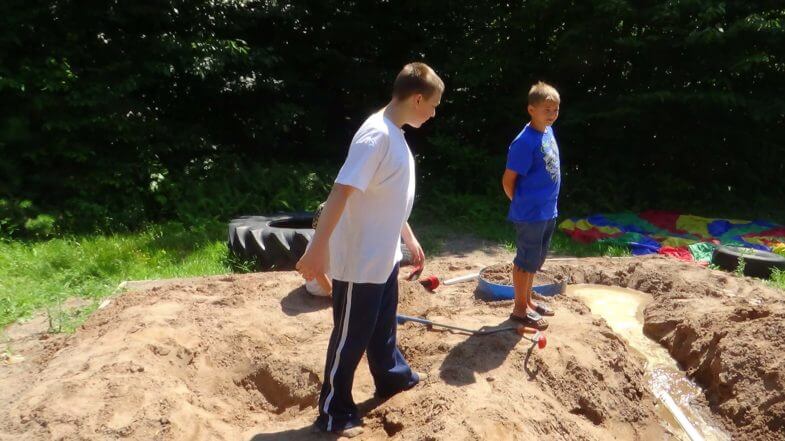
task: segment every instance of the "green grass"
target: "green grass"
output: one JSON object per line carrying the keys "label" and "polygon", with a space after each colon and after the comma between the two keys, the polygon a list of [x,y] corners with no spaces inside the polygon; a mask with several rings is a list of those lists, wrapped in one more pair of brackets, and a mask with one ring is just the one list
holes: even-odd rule
{"label": "green grass", "polygon": [[[506,218],[508,203],[503,197],[480,195],[450,195],[441,197],[440,203],[416,208],[411,221],[427,255],[442,251],[442,244],[457,235],[466,234],[502,244],[511,251],[515,251],[513,226]],[[627,248],[605,243],[582,244],[574,241],[568,236],[557,229],[552,239],[550,250],[551,255],[584,257],[597,256],[627,256],[631,253]]]}
{"label": "green grass", "polygon": [[55,304],[46,306],[45,309],[48,321],[48,332],[55,333],[65,332],[66,333],[71,333],[89,317],[99,306],[97,299],[94,299],[91,303],[86,306],[72,308],[68,309],[64,307],[62,300],[55,301]]}
{"label": "green grass", "polygon": [[554,255],[558,255],[582,257],[601,256],[610,256],[615,257],[630,256],[631,254],[627,247],[598,242],[587,244],[579,243],[574,241],[566,234],[557,229],[553,236],[550,249]]}
{"label": "green grass", "polygon": [[[565,233],[557,229],[553,235],[549,250],[549,254],[554,257],[566,256],[573,257],[592,257],[601,256],[620,257],[632,255],[627,247],[598,242],[587,244],[576,242]],[[507,247],[512,251],[516,250],[513,242],[508,242]]]}
{"label": "green grass", "polygon": [[785,270],[780,270],[775,268],[772,272],[772,275],[769,281],[772,285],[780,289],[785,291]]}
{"label": "green grass", "polygon": [[[196,227],[188,227],[175,222],[149,226],[140,232],[123,234],[73,236],[40,241],[0,241],[0,328],[43,308],[50,318],[50,330],[56,332],[73,330],[96,308],[100,300],[113,293],[121,281],[211,275],[229,273],[234,267],[241,271],[250,269],[242,262],[231,261],[225,246],[226,223],[213,221]],[[447,240],[466,234],[502,244],[514,250],[512,226],[490,204],[458,199],[458,203],[475,205],[457,218],[458,222],[442,222],[425,212],[417,212],[412,222],[419,238],[428,255],[439,253]],[[574,242],[558,230],[553,239],[551,250],[556,255],[584,256],[629,254],[625,250],[602,244],[583,245]],[[88,299],[88,306],[68,311],[63,306],[63,301],[73,297]]]}
{"label": "green grass", "polygon": [[67,298],[78,297],[96,301],[112,293],[121,281],[220,274],[231,272],[231,263],[228,259],[225,242],[225,224],[214,222],[200,227],[186,227],[177,223],[153,225],[137,233],[101,236],[78,236],[35,242],[9,241],[0,242],[0,328],[41,308],[46,308],[66,330],[79,321],[81,312],[65,312],[58,305]]}

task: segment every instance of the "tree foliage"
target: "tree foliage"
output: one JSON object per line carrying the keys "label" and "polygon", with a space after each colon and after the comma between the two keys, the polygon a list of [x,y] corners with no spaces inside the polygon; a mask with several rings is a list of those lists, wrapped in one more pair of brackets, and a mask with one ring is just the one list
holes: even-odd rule
{"label": "tree foliage", "polygon": [[[785,8],[781,3],[708,0],[633,1],[521,0],[508,2],[326,1],[165,0],[130,2],[7,0],[0,7],[0,197],[6,207],[29,201],[40,212],[54,214],[68,228],[88,228],[114,223],[132,227],[148,220],[175,216],[174,200],[193,193],[189,188],[220,188],[204,182],[225,180],[275,164],[340,162],[352,134],[368,113],[386,103],[394,76],[405,62],[424,59],[445,79],[447,90],[436,119],[421,130],[407,134],[418,155],[422,189],[434,197],[444,193],[501,194],[497,184],[508,144],[525,121],[525,94],[531,82],[541,79],[554,83],[563,95],[562,116],[557,124],[564,178],[563,208],[570,212],[602,209],[687,208],[692,204],[767,213],[765,206],[784,201],[785,149]],[[222,202],[207,216],[227,216],[254,206]]]}

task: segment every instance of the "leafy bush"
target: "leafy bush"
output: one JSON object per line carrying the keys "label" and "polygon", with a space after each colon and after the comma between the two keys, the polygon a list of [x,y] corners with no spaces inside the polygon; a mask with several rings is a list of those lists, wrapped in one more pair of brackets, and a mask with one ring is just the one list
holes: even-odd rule
{"label": "leafy bush", "polygon": [[16,201],[4,199],[0,199],[0,238],[8,238],[15,236],[43,238],[51,236],[56,232],[56,219],[51,215],[40,213],[35,209],[32,202],[28,200]]}
{"label": "leafy bush", "polygon": [[33,218],[26,220],[24,225],[25,229],[36,237],[42,238],[54,235],[55,231],[55,218],[48,215],[41,214]]}
{"label": "leafy bush", "polygon": [[[539,78],[554,83],[563,95],[562,114],[556,128],[562,154],[564,212],[649,208],[734,210],[782,219],[785,118],[785,67],[785,9],[776,3],[715,1],[647,2],[538,0],[531,2],[460,2],[446,10],[441,2],[419,2],[411,8],[385,3],[302,0],[298,2],[216,1],[105,2],[87,7],[70,1],[38,2],[6,0],[0,8],[0,199],[33,202],[39,211],[23,218],[0,216],[4,235],[23,232],[26,220],[44,213],[54,217],[61,231],[122,231],[165,219],[215,217],[251,209],[302,209],[314,201],[301,177],[316,170],[317,186],[326,179],[317,168],[295,167],[298,177],[290,179],[274,173],[257,182],[259,199],[222,185],[252,186],[242,179],[271,164],[340,164],[352,134],[368,114],[386,103],[395,73],[408,61],[422,59],[435,67],[448,85],[435,121],[407,135],[421,159],[422,187],[440,193],[495,195],[507,145],[527,120],[524,103],[528,86]],[[212,199],[198,204],[182,197]]]}

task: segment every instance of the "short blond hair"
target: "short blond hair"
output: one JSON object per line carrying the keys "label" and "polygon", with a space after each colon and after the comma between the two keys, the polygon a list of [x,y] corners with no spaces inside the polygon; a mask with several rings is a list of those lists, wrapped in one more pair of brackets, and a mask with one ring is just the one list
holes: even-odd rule
{"label": "short blond hair", "polygon": [[421,94],[428,99],[437,91],[443,93],[445,87],[443,82],[433,69],[424,63],[420,62],[413,62],[404,66],[397,76],[393,85],[393,97],[399,100],[404,100],[409,97],[416,94]]}
{"label": "short blond hair", "polygon": [[542,81],[539,81],[531,87],[528,93],[528,105],[536,105],[546,101],[552,101],[556,103],[560,103],[560,96],[557,90],[552,86]]}

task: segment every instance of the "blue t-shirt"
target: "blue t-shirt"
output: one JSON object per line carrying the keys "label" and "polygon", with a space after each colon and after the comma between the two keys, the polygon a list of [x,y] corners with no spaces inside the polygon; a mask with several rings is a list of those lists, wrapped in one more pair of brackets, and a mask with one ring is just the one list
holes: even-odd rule
{"label": "blue t-shirt", "polygon": [[514,171],[518,174],[508,216],[509,221],[528,222],[550,220],[557,216],[557,202],[560,185],[560,166],[558,146],[551,127],[547,127],[545,132],[540,132],[527,124],[510,145],[506,168]]}

